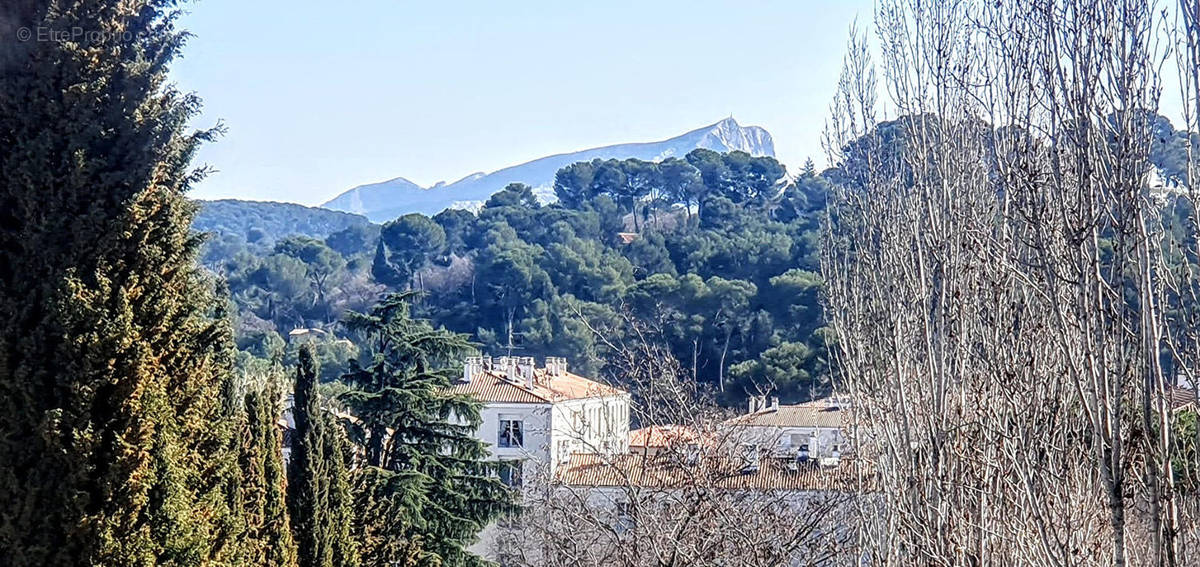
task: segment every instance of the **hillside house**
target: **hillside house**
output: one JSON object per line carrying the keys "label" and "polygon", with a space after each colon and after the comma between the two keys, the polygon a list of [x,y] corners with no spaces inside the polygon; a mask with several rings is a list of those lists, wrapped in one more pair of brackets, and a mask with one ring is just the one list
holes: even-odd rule
{"label": "hillside house", "polygon": [[[779,515],[781,531],[808,518],[842,514],[865,485],[854,462],[841,458],[847,405],[835,399],[784,407],[759,397],[745,414],[710,426],[652,425],[630,431],[628,394],[567,373],[560,359],[548,359],[545,369],[534,368],[531,359],[471,359],[455,392],[473,392],[486,406],[480,438],[493,446],[493,458],[521,463],[527,475],[532,463],[548,463],[549,483],[528,484],[523,492],[526,520],[506,521],[487,527],[471,550],[497,561],[516,551],[527,559],[538,554],[538,538],[545,535],[532,526],[579,515],[599,520],[618,534],[643,522],[674,521],[669,510],[686,509],[694,499],[713,499],[712,507],[725,507],[732,516]],[[580,415],[602,415],[598,428],[576,428]],[[520,448],[510,441],[519,432]],[[653,517],[640,515],[651,508]]]}
{"label": "hillside house", "polygon": [[532,357],[470,357],[465,362],[462,380],[451,388],[451,392],[472,395],[483,404],[477,438],[487,443],[493,459],[510,462],[511,466],[502,468],[502,478],[511,485],[520,485],[537,475],[551,476],[573,454],[619,454],[627,451],[629,438],[630,398],[628,393],[569,372],[565,358],[548,357],[544,367],[537,368]]}
{"label": "hillside house", "polygon": [[1172,386],[1167,388],[1164,394],[1169,408],[1174,413],[1189,411],[1195,411],[1197,407],[1197,394],[1195,389]]}
{"label": "hillside house", "polygon": [[693,453],[699,450],[701,436],[691,427],[676,425],[662,425],[647,427],[631,431],[629,438],[629,453],[651,457],[661,455],[671,451]]}
{"label": "hillside house", "polygon": [[848,426],[848,401],[831,398],[793,405],[780,405],[777,398],[753,397],[750,401],[749,413],[725,421],[724,426],[730,429],[730,438],[742,446],[742,451],[748,455],[768,455],[774,458],[794,459],[802,462],[812,460],[824,465],[837,465],[841,457],[848,449],[846,434]]}

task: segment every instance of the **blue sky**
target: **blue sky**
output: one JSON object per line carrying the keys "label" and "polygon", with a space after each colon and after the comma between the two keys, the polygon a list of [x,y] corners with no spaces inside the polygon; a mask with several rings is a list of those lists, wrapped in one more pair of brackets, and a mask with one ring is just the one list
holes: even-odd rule
{"label": "blue sky", "polygon": [[732,115],[743,125],[762,125],[773,134],[779,159],[796,168],[808,157],[823,162],[819,138],[835,86],[848,29],[856,16],[864,23],[871,20],[871,1],[677,2],[425,2],[362,0],[333,10],[331,2],[200,0],[188,6],[181,24],[195,35],[172,72],[179,87],[199,93],[206,103],[198,127],[224,121],[228,134],[202,150],[197,160],[219,170],[192,192],[195,197],[290,201],[314,206],[355,185],[402,176],[423,185],[496,169],[549,154],[614,143],[664,139]]}

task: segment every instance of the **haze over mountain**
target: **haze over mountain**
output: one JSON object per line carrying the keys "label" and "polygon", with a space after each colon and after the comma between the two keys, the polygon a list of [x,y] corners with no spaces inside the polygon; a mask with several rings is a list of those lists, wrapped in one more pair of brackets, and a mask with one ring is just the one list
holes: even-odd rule
{"label": "haze over mountain", "polygon": [[721,152],[743,151],[755,156],[775,156],[772,136],[759,126],[740,126],[732,116],[715,123],[663,141],[619,144],[548,156],[488,173],[475,173],[448,184],[443,182],[424,188],[402,177],[353,188],[322,204],[322,208],[364,215],[376,222],[383,222],[411,212],[434,214],[448,207],[470,207],[480,203],[510,183],[519,182],[532,186],[541,198],[551,198],[555,173],[561,168],[576,162],[598,159],[624,159],[635,158],[650,161],[657,161],[672,157],[681,158],[694,149],[703,148]]}

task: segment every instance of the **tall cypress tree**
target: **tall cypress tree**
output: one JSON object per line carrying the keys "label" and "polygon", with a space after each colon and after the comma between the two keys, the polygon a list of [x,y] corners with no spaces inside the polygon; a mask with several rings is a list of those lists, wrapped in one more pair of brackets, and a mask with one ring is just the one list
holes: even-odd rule
{"label": "tall cypress tree", "polygon": [[280,433],[278,428],[279,396],[273,384],[253,389],[245,397],[245,425],[243,429],[242,449],[239,461],[242,474],[240,487],[244,526],[242,539],[245,552],[237,563],[268,567],[287,567],[296,565],[296,550],[289,523],[285,495],[286,477],[282,458]]}
{"label": "tall cypress tree", "polygon": [[478,402],[467,396],[447,394],[462,356],[473,350],[466,338],[410,316],[410,303],[417,294],[407,292],[390,295],[368,314],[349,314],[347,324],[370,350],[364,365],[352,360],[350,371],[342,378],[351,388],[341,396],[354,417],[357,430],[353,437],[362,441],[364,461],[356,480],[358,502],[356,508],[363,559],[370,564],[441,565],[446,566],[487,564],[466,549],[489,522],[514,509],[513,493],[495,477],[494,463],[486,461],[486,445],[473,436],[481,421]]}
{"label": "tall cypress tree", "polygon": [[199,175],[190,165],[195,148],[213,132],[190,132],[187,122],[200,108],[196,97],[175,91],[167,82],[168,67],[186,39],[174,26],[176,1],[168,0],[7,0],[0,4],[0,259],[0,556],[7,565],[123,565],[194,564],[223,560],[230,548],[217,544],[230,513],[220,473],[232,446],[219,392],[232,367],[231,329],[218,314],[210,284],[195,265],[198,237],[189,231],[195,208],[183,195]]}
{"label": "tall cypress tree", "polygon": [[345,441],[339,425],[323,410],[317,385],[319,373],[311,345],[300,347],[293,402],[294,440],[289,466],[288,505],[301,567],[344,567],[358,564],[356,548],[350,534],[352,497],[349,486]]}

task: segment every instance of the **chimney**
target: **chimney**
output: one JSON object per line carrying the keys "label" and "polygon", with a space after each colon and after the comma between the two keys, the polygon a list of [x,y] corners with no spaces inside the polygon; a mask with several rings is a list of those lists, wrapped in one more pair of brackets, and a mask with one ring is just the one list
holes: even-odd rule
{"label": "chimney", "polygon": [[521,357],[521,358],[514,360],[515,371],[519,374],[519,378],[526,383],[529,388],[533,388],[535,386],[534,375],[534,359],[531,357]]}
{"label": "chimney", "polygon": [[463,370],[463,381],[470,384],[482,369],[482,358],[477,356],[466,357]]}
{"label": "chimney", "polygon": [[560,377],[566,375],[567,363],[566,358],[558,357],[547,357],[545,365],[546,371],[547,374],[552,377]]}
{"label": "chimney", "polygon": [[772,397],[770,398],[771,402],[771,410],[776,411],[779,409],[779,401],[778,397]]}
{"label": "chimney", "polygon": [[507,356],[501,356],[495,358],[493,362],[493,371],[500,375],[503,378],[514,381],[517,379],[513,367],[515,360],[513,360]]}

